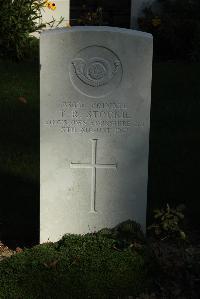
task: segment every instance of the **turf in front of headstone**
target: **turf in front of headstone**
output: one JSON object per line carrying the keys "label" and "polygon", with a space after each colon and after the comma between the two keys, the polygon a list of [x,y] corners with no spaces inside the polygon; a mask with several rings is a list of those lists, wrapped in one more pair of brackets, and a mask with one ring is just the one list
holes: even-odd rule
{"label": "turf in front of headstone", "polygon": [[[122,248],[118,247],[118,243],[112,237],[103,235],[99,233],[83,235],[66,235],[61,240],[56,243],[45,243],[26,250],[0,262],[0,298],[30,298],[28,299],[44,298],[118,298],[116,297],[125,298],[129,295],[136,295],[144,291],[150,282],[148,272],[146,261],[147,253],[143,246],[139,249],[129,246]],[[2,293],[4,297],[1,297]]]}

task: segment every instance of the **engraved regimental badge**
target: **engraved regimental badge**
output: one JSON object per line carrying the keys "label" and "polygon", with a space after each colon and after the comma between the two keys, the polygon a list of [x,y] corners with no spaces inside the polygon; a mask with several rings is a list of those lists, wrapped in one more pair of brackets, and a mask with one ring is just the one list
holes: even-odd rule
{"label": "engraved regimental badge", "polygon": [[112,51],[104,47],[98,46],[91,46],[81,50],[70,63],[70,75],[71,81],[74,87],[81,93],[90,97],[96,98],[105,96],[111,93],[119,84],[121,80],[122,76],[122,66],[120,61],[116,54]]}

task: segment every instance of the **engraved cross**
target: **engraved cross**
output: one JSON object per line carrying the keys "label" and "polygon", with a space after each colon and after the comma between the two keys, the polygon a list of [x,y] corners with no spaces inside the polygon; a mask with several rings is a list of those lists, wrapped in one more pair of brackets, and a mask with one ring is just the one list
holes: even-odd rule
{"label": "engraved cross", "polygon": [[92,169],[91,189],[91,207],[90,212],[93,213],[97,213],[96,208],[95,210],[96,196],[96,170],[97,168],[115,169],[117,168],[117,164],[104,164],[96,163],[97,149],[97,139],[93,139],[91,140],[92,144],[92,163],[75,163],[71,162],[70,165],[71,168],[88,168]]}

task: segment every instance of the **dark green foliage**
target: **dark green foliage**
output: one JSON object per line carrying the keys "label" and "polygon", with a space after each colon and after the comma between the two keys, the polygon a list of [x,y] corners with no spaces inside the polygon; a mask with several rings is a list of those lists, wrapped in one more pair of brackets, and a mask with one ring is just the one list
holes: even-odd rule
{"label": "dark green foliage", "polygon": [[0,263],[0,298],[10,299],[21,298],[25,299],[48,298],[89,298],[88,295],[92,298],[117,298],[118,295],[126,296],[131,295],[135,295],[142,291],[147,283],[147,271],[145,268],[145,252],[137,252],[133,250],[118,251],[113,246],[115,241],[99,234],[88,234],[84,236],[74,235],[65,235],[58,243],[48,243],[36,246],[12,257]]}
{"label": "dark green foliage", "polygon": [[96,26],[100,26],[104,25],[103,22],[103,8],[99,6],[93,10],[93,11],[84,5],[83,5],[81,14],[79,19],[77,20],[78,24],[79,25]]}
{"label": "dark green foliage", "polygon": [[29,37],[29,34],[45,27],[45,24],[39,24],[38,22],[41,16],[40,10],[43,6],[43,1],[39,3],[38,1],[30,0],[7,0],[1,2],[0,17],[0,56],[5,56],[20,60],[26,56],[29,56],[31,48],[32,38]]}
{"label": "dark green foliage", "polygon": [[128,220],[119,224],[115,227],[111,229],[104,228],[97,233],[106,236],[115,240],[115,247],[121,250],[124,250],[133,246],[137,244],[138,244],[140,248],[141,246],[144,242],[144,237],[143,233],[139,224],[134,221],[130,220]]}
{"label": "dark green foliage", "polygon": [[152,231],[154,231],[155,235],[163,240],[164,239],[174,238],[177,239],[185,240],[186,238],[185,232],[182,230],[181,226],[183,225],[182,222],[184,218],[184,214],[182,212],[185,206],[181,205],[180,205],[176,208],[170,208],[169,204],[167,204],[165,209],[158,209],[154,210],[154,218],[155,222],[147,228]]}
{"label": "dark green foliage", "polygon": [[98,26],[98,25],[119,27],[126,28],[130,28],[130,14],[131,0],[115,1],[117,0],[74,0],[71,2],[70,13],[70,22],[72,26],[82,25],[86,25],[88,26],[93,25]]}
{"label": "dark green foliage", "polygon": [[[180,60],[182,59],[192,61],[200,61],[200,0],[194,0],[193,1],[187,0],[156,0],[153,6],[149,6],[144,9],[144,17],[138,19],[140,29],[152,33],[154,37],[154,54],[155,58],[166,59]],[[156,17],[160,20],[159,24],[155,22]],[[156,2],[157,6],[154,6]]]}

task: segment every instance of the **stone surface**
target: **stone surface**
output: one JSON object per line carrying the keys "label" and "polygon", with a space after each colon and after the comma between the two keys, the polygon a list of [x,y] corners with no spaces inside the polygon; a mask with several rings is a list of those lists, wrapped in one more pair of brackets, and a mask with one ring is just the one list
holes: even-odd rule
{"label": "stone surface", "polygon": [[41,211],[41,225],[40,238],[41,242],[58,240],[64,233],[87,233],[106,227],[112,227],[119,223],[128,219],[133,219],[141,224],[145,231],[146,219],[147,185],[148,175],[148,158],[150,115],[151,78],[152,68],[152,35],[132,30],[104,27],[75,27],[71,29],[62,29],[48,30],[41,34],[40,43],[41,67]]}

